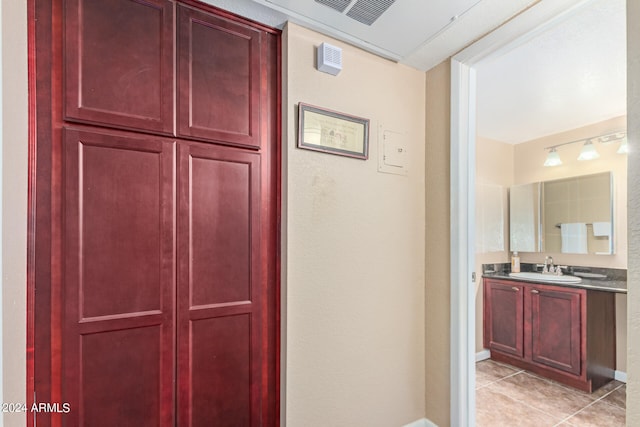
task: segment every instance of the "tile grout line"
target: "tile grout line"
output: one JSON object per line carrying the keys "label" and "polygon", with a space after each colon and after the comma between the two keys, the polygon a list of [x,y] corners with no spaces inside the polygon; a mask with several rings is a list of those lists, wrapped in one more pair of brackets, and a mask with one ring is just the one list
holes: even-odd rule
{"label": "tile grout line", "polygon": [[[576,415],[600,401],[614,392],[624,386],[624,384],[619,385],[619,386],[600,397],[593,401],[589,404],[562,420],[557,424],[553,427],[561,426],[560,425],[565,422],[569,422],[570,418],[571,418]],[[617,408],[624,409],[614,405],[609,404],[606,402],[602,402],[610,406],[613,406]]]}
{"label": "tile grout line", "polygon": [[476,391],[478,390],[497,383],[512,377],[521,373],[522,373],[526,372],[524,370],[520,370],[511,374],[493,381],[489,382],[488,383],[478,387],[476,387]]}
{"label": "tile grout line", "polygon": [[[492,390],[496,393],[506,397],[510,399],[515,402],[519,403],[529,408],[529,409],[539,413],[546,414],[550,417],[552,418],[556,418],[557,417],[552,414],[548,413],[528,403],[526,402],[528,401],[518,399],[497,390]],[[565,421],[564,419],[559,422],[561,423]],[[554,424],[554,427],[558,425],[559,424]]]}
{"label": "tile grout line", "polygon": [[[608,406],[626,411],[626,409],[614,403],[605,401],[604,399],[625,386],[627,383],[621,383],[613,389],[592,401],[588,404],[577,411],[561,419],[560,421],[553,425],[553,427],[561,426],[563,424],[572,426],[570,419],[590,407],[601,401]],[[491,381],[479,387],[476,387],[476,391],[490,387],[503,381],[514,377],[519,374],[524,374],[544,381],[550,384],[572,392],[576,391],[572,388],[564,385],[521,369],[503,377],[493,381]],[[513,398],[513,397],[491,388],[492,391],[500,394],[512,400],[528,407],[536,412],[545,413],[545,412],[530,404],[522,400]],[[554,418],[556,418],[551,414],[547,414]]]}
{"label": "tile grout line", "polygon": [[[597,398],[579,410],[563,418],[553,426],[555,427],[560,426],[564,423],[571,425],[570,419],[581,412],[601,401],[607,405],[613,407],[626,410],[615,404],[604,401],[604,399],[616,391],[625,386],[625,384],[623,383],[601,396]],[[520,374],[524,374],[544,381],[555,386],[559,386],[569,391],[576,391],[571,388],[551,380],[532,374],[525,370],[520,370],[494,381],[488,382],[488,383],[476,388],[476,391],[489,387]],[[492,390],[514,401],[524,405],[537,412],[544,412],[522,400],[516,399],[497,390]],[[552,416],[554,415],[548,414],[548,415]]]}

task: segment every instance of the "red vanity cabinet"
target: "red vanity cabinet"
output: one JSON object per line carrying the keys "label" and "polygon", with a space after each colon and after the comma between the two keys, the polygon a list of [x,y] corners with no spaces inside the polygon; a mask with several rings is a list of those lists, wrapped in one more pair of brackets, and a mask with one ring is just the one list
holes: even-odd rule
{"label": "red vanity cabinet", "polygon": [[510,364],[588,392],[592,392],[613,379],[616,359],[615,336],[615,294],[610,292],[494,278],[484,278],[484,346],[490,350],[492,359]]}

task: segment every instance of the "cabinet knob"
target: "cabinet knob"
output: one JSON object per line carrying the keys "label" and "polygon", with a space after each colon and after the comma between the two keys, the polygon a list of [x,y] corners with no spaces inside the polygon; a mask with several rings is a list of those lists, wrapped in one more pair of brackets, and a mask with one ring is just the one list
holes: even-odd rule
{"label": "cabinet knob", "polygon": [[539,294],[541,292],[537,291],[539,290],[533,289],[532,288],[531,293],[535,294]]}
{"label": "cabinet knob", "polygon": [[515,286],[514,285],[511,289],[514,291],[517,291],[515,292],[519,291],[519,288]]}

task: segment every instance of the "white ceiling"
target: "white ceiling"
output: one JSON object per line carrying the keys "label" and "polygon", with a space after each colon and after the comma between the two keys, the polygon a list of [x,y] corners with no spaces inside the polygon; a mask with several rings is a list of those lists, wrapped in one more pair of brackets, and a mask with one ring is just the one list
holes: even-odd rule
{"label": "white ceiling", "polygon": [[[464,48],[528,8],[551,2],[581,5],[572,9],[567,7],[562,17],[501,50],[500,54],[482,62],[478,68],[478,135],[509,143],[518,143],[624,114],[626,110],[625,0],[223,0],[204,0],[211,4],[273,27],[282,28],[287,21],[292,21],[392,60],[426,71]],[[346,16],[358,1],[374,8],[386,3],[388,7],[370,26]],[[335,6],[341,3],[347,6],[342,13],[327,5]]]}
{"label": "white ceiling", "polygon": [[[406,64],[422,70],[428,70],[502,24],[524,9],[541,0],[311,0],[204,0],[209,3],[257,21],[280,28],[289,20],[362,48],[386,58]],[[373,11],[382,4],[390,5],[380,17],[369,26],[347,16],[358,3],[368,5]],[[342,13],[322,3],[336,4],[343,2],[349,4]]]}
{"label": "white ceiling", "polygon": [[565,19],[542,29],[536,36],[495,59],[482,62],[477,68],[478,83],[477,104],[477,135],[507,143],[519,143],[626,114],[626,49],[625,0],[593,0],[578,9]]}

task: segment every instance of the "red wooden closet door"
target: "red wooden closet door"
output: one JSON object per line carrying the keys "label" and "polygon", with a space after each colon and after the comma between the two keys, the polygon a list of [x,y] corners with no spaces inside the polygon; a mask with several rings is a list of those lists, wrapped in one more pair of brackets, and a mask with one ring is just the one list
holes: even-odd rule
{"label": "red wooden closet door", "polygon": [[178,134],[186,137],[258,147],[260,146],[260,129],[261,109],[260,105],[262,46],[262,32],[254,28],[200,11],[178,5],[178,75],[177,84],[178,92],[177,111]]}
{"label": "red wooden closet door", "polygon": [[179,184],[178,285],[178,421],[180,426],[197,426],[236,427],[261,425],[261,395],[264,385],[261,371],[264,351],[261,344],[263,323],[261,307],[265,290],[261,285],[262,275],[260,263],[260,155],[229,148],[210,146],[191,146],[179,145],[178,180]]}
{"label": "red wooden closet door", "polygon": [[173,58],[174,53],[173,30],[174,5],[168,0],[67,0],[65,11],[65,41],[64,45],[65,77],[65,119],[126,128],[152,131],[169,134],[173,133],[173,91],[174,79]]}
{"label": "red wooden closet door", "polygon": [[175,290],[174,199],[174,163],[173,144],[142,137],[138,138],[68,129],[64,130],[63,244],[65,256],[62,294],[63,320],[62,355],[63,401],[70,403],[72,411],[64,417],[67,426],[172,426],[174,422],[174,373],[175,365],[174,320]]}

